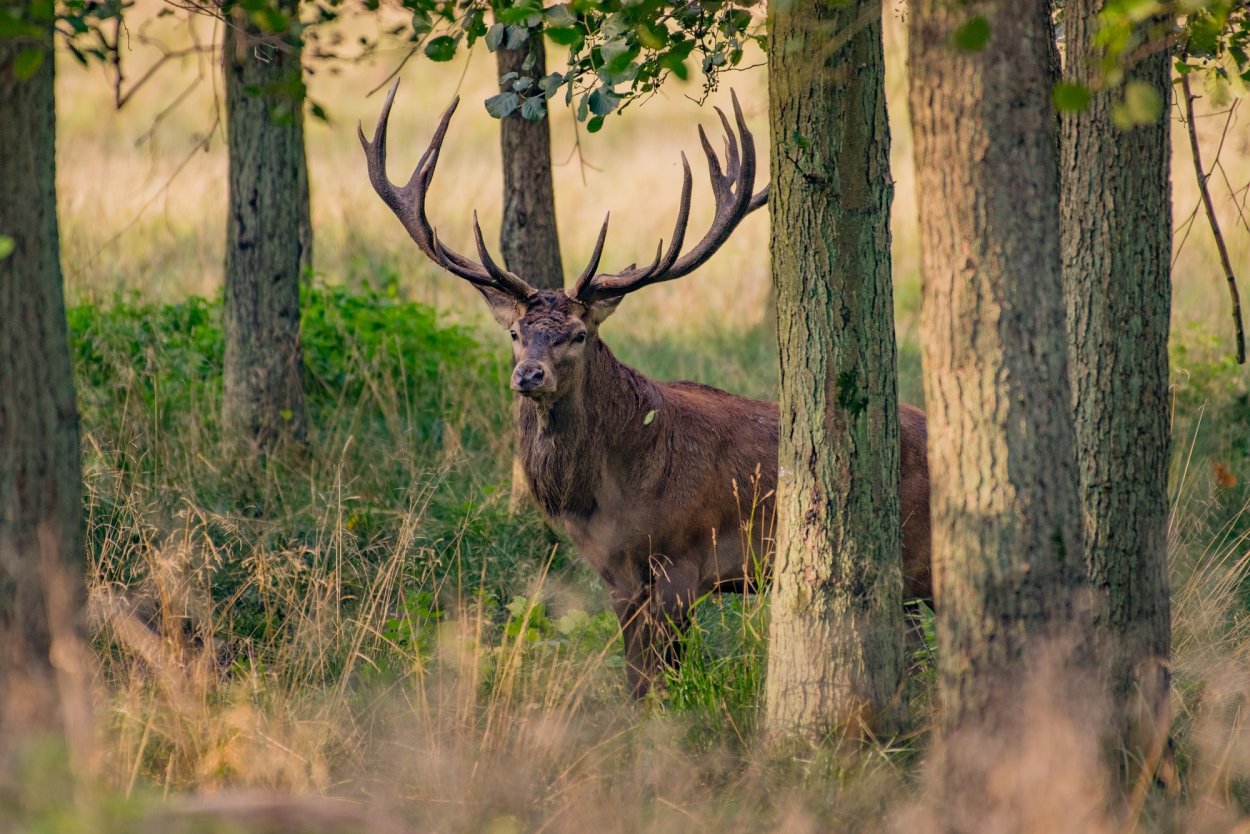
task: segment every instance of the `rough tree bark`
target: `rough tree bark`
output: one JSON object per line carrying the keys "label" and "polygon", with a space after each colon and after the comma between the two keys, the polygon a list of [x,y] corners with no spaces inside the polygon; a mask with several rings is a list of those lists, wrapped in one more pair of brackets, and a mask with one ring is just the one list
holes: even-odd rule
{"label": "rough tree bark", "polygon": [[897,732],[905,719],[902,584],[898,483],[899,437],[889,224],[892,197],[880,3],[870,0],[842,4],[799,0],[770,10],[770,84],[772,272],[776,291],[781,372],[777,547],[772,596],[766,711],[770,731],[817,740],[831,733],[856,736]]}
{"label": "rough tree bark", "polygon": [[[1094,606],[1098,657],[1112,700],[1112,745],[1127,755],[1123,764],[1158,760],[1170,726],[1169,689],[1170,608],[1166,553],[1168,463],[1170,450],[1167,347],[1170,309],[1171,222],[1169,101],[1171,56],[1162,50],[1129,67],[1126,80],[1148,83],[1165,103],[1156,122],[1121,130],[1112,122],[1116,92],[1098,92],[1085,109],[1062,118],[1062,257],[1071,357],[1071,377],[1087,565]],[[1105,0],[1069,0],[1065,7],[1066,47],[1065,79],[1094,88],[1102,73],[1102,53],[1095,43],[1097,20]],[[1134,767],[1121,770],[1130,778]]]}
{"label": "rough tree bark", "polygon": [[[303,134],[303,90],[300,44],[295,36],[262,33],[241,9],[235,9],[225,30],[224,60],[229,168],[229,208],[225,270],[225,357],[223,427],[227,439],[241,449],[264,455],[289,443],[302,444],[306,438],[307,419],[302,388],[302,353],[299,337],[299,287],[303,269],[309,262],[309,201]],[[284,0],[278,6],[293,18],[298,8],[294,0]]]}
{"label": "rough tree bark", "polygon": [[[48,19],[44,36],[0,38],[0,215],[0,243],[8,253],[0,255],[0,739],[0,772],[23,740],[51,733],[73,744],[90,742],[83,611],[84,573],[79,425],[71,370],[60,263],[55,183],[55,120],[52,22]],[[20,77],[16,58],[38,53],[41,63],[29,78]],[[24,4],[25,20],[37,20],[37,4]]]}
{"label": "rough tree bark", "polygon": [[[910,41],[910,102],[915,136],[924,283],[922,323],[938,634],[938,678],[942,729],[947,736],[971,728],[1008,743],[1023,710],[1008,700],[1060,652],[1058,640],[1079,638],[1084,571],[1060,268],[1057,120],[1051,103],[1054,44],[1048,2],[993,0],[955,4],[942,0],[922,0],[912,6]],[[955,45],[969,20],[988,23],[989,39],[980,49],[964,52]],[[1063,693],[1072,680],[1049,680],[1050,692]],[[1056,673],[1062,674],[1069,660],[1061,655]]]}
{"label": "rough tree bark", "polygon": [[[562,288],[564,280],[556,219],[548,118],[530,122],[517,111],[500,120],[503,176],[503,211],[500,235],[502,252],[508,269],[520,275],[536,288]],[[495,52],[499,78],[511,72],[540,79],[545,73],[545,50],[541,35],[535,30],[522,46],[510,50],[501,45]],[[515,513],[529,494],[519,457],[514,454],[510,507]],[[524,66],[530,55],[534,57],[530,67]],[[510,81],[500,89],[511,89]]]}

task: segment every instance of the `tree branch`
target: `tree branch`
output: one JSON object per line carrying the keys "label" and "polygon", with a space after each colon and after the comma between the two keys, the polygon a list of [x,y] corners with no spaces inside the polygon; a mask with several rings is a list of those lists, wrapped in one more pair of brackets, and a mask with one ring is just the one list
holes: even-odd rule
{"label": "tree branch", "polygon": [[1246,359],[1245,338],[1239,291],[1226,243],[1222,234],[1208,186],[1208,178],[1203,167],[1193,107],[1194,96],[1190,84],[1189,73],[1181,74],[1181,83],[1184,99],[1187,131],[1189,138],[1197,183],[1210,226],[1214,237],[1228,284],[1236,333],[1236,351],[1238,364],[1245,365]]}

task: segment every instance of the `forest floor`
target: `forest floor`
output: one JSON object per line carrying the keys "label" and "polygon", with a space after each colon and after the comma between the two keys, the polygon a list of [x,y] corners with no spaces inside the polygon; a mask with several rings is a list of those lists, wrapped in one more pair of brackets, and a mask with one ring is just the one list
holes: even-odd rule
{"label": "forest floor", "polygon": [[[83,421],[97,728],[94,781],[67,805],[53,752],[31,759],[28,778],[0,791],[0,831],[136,831],[160,821],[163,830],[627,831],[887,830],[920,828],[934,806],[924,761],[931,739],[933,675],[929,646],[916,649],[910,697],[916,731],[855,750],[769,750],[756,731],[768,625],[766,601],[755,597],[703,601],[686,646],[687,664],[640,705],[625,697],[618,632],[597,579],[531,510],[509,516],[510,413],[505,341],[468,287],[427,264],[368,186],[354,122],[374,123],[382,95],[365,96],[403,56],[396,50],[368,63],[318,66],[309,93],[331,116],[307,130],[316,233],[314,274],[305,290],[303,330],[312,428],[309,452],[249,471],[226,457],[219,442],[220,294],[226,176],[211,59],[188,59],[117,112],[105,74],[60,61],[58,182],[72,346]],[[1172,355],[1175,451],[1170,556],[1174,590],[1174,735],[1185,794],[1173,804],[1147,791],[1137,824],[1148,830],[1226,830],[1250,812],[1250,543],[1250,371],[1232,364],[1227,292],[1202,218],[1186,232],[1198,196],[1179,121],[1174,172],[1177,239]],[[756,397],[776,396],[776,347],[769,292],[766,212],[757,213],[699,274],[630,296],[602,334],[624,361],[659,379],[688,378]],[[615,214],[604,263],[638,261],[671,229],[679,190],[679,150],[700,161],[695,123],[715,123],[679,86],[587,135],[560,110],[552,118],[557,201],[568,274],[579,272],[603,213]],[[468,247],[474,207],[497,230],[500,198],[497,126],[480,105],[492,83],[493,57],[481,50],[450,65],[407,64],[390,129],[392,178],[405,177],[454,91],[464,96],[442,156],[429,209],[443,240]],[[920,405],[918,244],[898,26],[892,26],[889,77],[896,187],[894,241],[901,400]],[[1093,762],[1072,761],[1046,724],[1002,765],[1028,785],[1030,830],[1108,830]],[[1250,183],[1250,133],[1219,111],[1200,120],[1209,154],[1223,141],[1218,200],[1244,290],[1250,270],[1250,230],[1229,191]],[[767,153],[766,77],[760,67],[731,77],[763,154]],[[139,45],[161,29],[133,27],[135,78],[152,57]],[[697,171],[692,225],[708,218],[711,202]],[[1093,719],[1068,716],[1077,733]]]}

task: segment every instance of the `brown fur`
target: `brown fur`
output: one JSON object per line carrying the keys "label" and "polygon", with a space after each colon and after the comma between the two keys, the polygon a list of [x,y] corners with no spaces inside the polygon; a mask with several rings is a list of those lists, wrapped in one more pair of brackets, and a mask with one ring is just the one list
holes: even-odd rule
{"label": "brown fur", "polygon": [[[602,576],[624,630],[630,685],[635,694],[646,692],[660,662],[673,660],[673,629],[683,627],[691,602],[709,591],[749,587],[769,566],[758,562],[771,552],[777,470],[778,410],[776,404],[738,396],[694,382],[657,383],[619,362],[597,335],[598,325],[612,310],[602,305],[585,306],[558,291],[543,291],[523,306],[489,297],[498,318],[514,332],[517,364],[512,384],[541,368],[544,389],[523,398],[518,419],[519,450],[531,490],[547,517],[564,527],[582,555]],[[924,414],[911,406],[900,408],[902,525],[906,596],[930,598],[928,479]],[[573,341],[583,331],[585,342]]]}

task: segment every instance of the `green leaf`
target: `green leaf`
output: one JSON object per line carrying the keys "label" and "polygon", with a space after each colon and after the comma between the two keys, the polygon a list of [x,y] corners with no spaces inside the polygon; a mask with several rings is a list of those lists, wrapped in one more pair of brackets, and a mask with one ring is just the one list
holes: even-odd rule
{"label": "green leaf", "polygon": [[644,22],[637,25],[635,30],[639,44],[644,47],[651,50],[662,50],[668,45],[669,33],[665,26],[657,23]]}
{"label": "green leaf", "polygon": [[424,51],[426,56],[431,60],[437,62],[446,62],[454,58],[458,42],[452,36],[444,35],[433,39],[426,44]]}
{"label": "green leaf", "polygon": [[503,41],[505,33],[505,26],[499,23],[495,23],[489,28],[485,37],[485,42],[489,51],[494,52],[499,48]]}
{"label": "green leaf", "polygon": [[522,26],[514,25],[507,25],[505,29],[504,45],[507,50],[516,50],[526,42],[529,37],[529,33],[528,29]]}
{"label": "green leaf", "polygon": [[990,25],[984,16],[976,16],[964,23],[955,33],[953,39],[954,45],[960,50],[966,52],[977,52],[984,48],[990,39]]}
{"label": "green leaf", "polygon": [[596,116],[587,121],[587,131],[590,133],[597,133],[602,127],[604,123],[604,117],[600,116]]}
{"label": "green leaf", "polygon": [[542,95],[527,97],[521,106],[521,116],[527,120],[536,122],[541,121],[546,115],[545,99]]}
{"label": "green leaf", "polygon": [[12,237],[5,235],[0,235],[0,260],[3,260],[9,257],[15,249],[15,242]]}
{"label": "green leaf", "polygon": [[545,35],[554,43],[565,46],[571,46],[579,42],[583,39],[583,35],[578,29],[570,27],[545,28]]}
{"label": "green leaf", "polygon": [[616,94],[606,87],[600,86],[589,95],[588,106],[591,112],[597,116],[605,116],[613,112],[620,105],[621,97]]}
{"label": "green leaf", "polygon": [[1149,83],[1141,81],[1131,81],[1124,86],[1124,99],[1113,108],[1113,122],[1122,129],[1128,129],[1140,125],[1151,124],[1158,120],[1163,112],[1163,99],[1159,92]]}
{"label": "green leaf", "polygon": [[656,409],[651,409],[653,410],[648,411],[643,420],[644,425],[649,425],[655,420],[657,413]]}
{"label": "green leaf", "polygon": [[547,24],[554,27],[567,27],[576,25],[577,22],[575,16],[571,13],[566,4],[558,4],[545,9],[544,14]]}
{"label": "green leaf", "polygon": [[39,48],[30,48],[19,53],[13,61],[13,73],[18,80],[28,80],[38,71],[44,60],[44,51]]}
{"label": "green leaf", "polygon": [[1204,82],[1204,89],[1208,98],[1208,103],[1215,108],[1223,108],[1229,105],[1232,97],[1230,85],[1227,79],[1217,71],[1207,72]]}
{"label": "green leaf", "polygon": [[1056,109],[1061,112],[1078,112],[1083,110],[1089,105],[1091,98],[1091,91],[1082,84],[1070,82],[1061,82],[1054,87],[1052,98]]}
{"label": "green leaf", "polygon": [[310,110],[311,114],[320,121],[329,123],[329,119],[327,111],[319,104],[310,100],[309,99]]}
{"label": "green leaf", "polygon": [[485,102],[485,107],[489,114],[496,118],[501,119],[506,117],[515,111],[521,104],[519,96],[514,92],[505,92],[488,98]]}
{"label": "green leaf", "polygon": [[540,79],[538,86],[543,92],[545,98],[549,99],[554,96],[564,82],[564,77],[558,72],[554,72]]}

